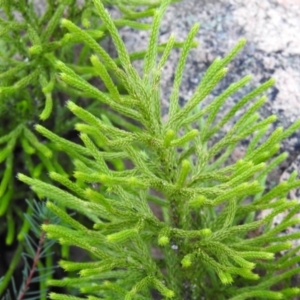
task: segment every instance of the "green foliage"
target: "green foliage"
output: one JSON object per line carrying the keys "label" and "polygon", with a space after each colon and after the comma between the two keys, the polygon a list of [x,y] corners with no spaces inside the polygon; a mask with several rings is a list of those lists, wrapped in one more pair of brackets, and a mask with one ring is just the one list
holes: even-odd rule
{"label": "green foliage", "polygon": [[[43,202],[38,202],[34,201],[27,201],[29,210],[24,215],[30,226],[30,232],[25,234],[22,238],[27,242],[23,244],[20,243],[12,261],[9,270],[4,277],[0,279],[0,287],[5,286],[11,281],[11,291],[7,290],[3,295],[2,300],[11,300],[15,299],[20,300],[43,300],[47,299],[47,291],[46,280],[51,279],[54,269],[51,249],[55,242],[54,240],[45,239],[45,232],[40,229],[40,224],[52,223],[57,224],[60,220],[47,208]],[[19,261],[22,257],[24,266],[22,272],[23,278],[21,286],[17,287],[14,279],[12,276],[14,270],[20,262]],[[31,291],[31,284],[38,281],[40,287],[38,291]]]}
{"label": "green foliage", "polygon": [[[300,238],[300,233],[281,235],[285,229],[300,223],[294,216],[300,207],[296,200],[287,200],[287,192],[300,186],[300,181],[295,175],[266,192],[265,183],[268,173],[286,158],[286,154],[278,154],[280,142],[300,128],[299,120],[286,130],[279,128],[267,136],[267,129],[276,119],[275,115],[262,120],[257,112],[267,99],[262,94],[275,83],[272,78],[245,96],[220,119],[216,115],[227,98],[248,83],[251,78],[247,76],[229,87],[209,104],[198,109],[199,105],[227,73],[227,65],[245,45],[245,39],[241,40],[225,58],[214,60],[191,98],[181,109],[178,104],[179,89],[187,55],[194,44],[193,40],[198,28],[197,24],[193,27],[184,44],[176,72],[170,101],[168,121],[163,122],[161,115],[160,78],[162,69],[175,42],[171,35],[159,60],[157,43],[158,29],[168,0],[155,11],[149,45],[145,55],[143,74],[141,78],[131,63],[131,59],[113,21],[100,0],[93,0],[95,12],[99,15],[117,50],[118,60],[111,58],[88,31],[65,19],[61,23],[71,36],[75,35],[95,53],[91,57],[91,67],[107,87],[107,93],[89,83],[76,69],[56,60],[55,67],[61,71],[60,78],[64,84],[107,105],[115,112],[139,124],[141,131],[134,131],[108,122],[73,101],[68,101],[67,108],[81,121],[74,127],[79,131],[81,143],[71,142],[41,125],[36,126],[37,131],[70,156],[74,163],[74,174],[64,177],[57,172],[51,172],[50,177],[59,183],[60,187],[23,174],[18,175],[19,180],[29,185],[41,197],[47,197],[47,207],[66,224],[43,224],[42,228],[50,239],[58,240],[61,245],[75,245],[90,253],[91,261],[60,260],[60,266],[71,274],[62,280],[48,280],[48,284],[78,290],[78,294],[66,295],[50,292],[50,299],[152,299],[152,292],[156,289],[164,299],[229,299],[233,300],[254,299],[291,299],[300,293],[300,289],[292,285],[292,277],[299,273],[297,248],[293,248],[291,241]],[[230,155],[239,142],[248,137],[253,137],[244,157],[236,162],[230,161]],[[217,141],[212,138],[238,113],[240,117],[223,138]],[[91,223],[84,223],[68,214],[63,208],[69,208],[85,216]],[[116,169],[110,163],[115,159],[122,160],[127,169]],[[280,213],[286,213],[282,222],[275,227],[271,226],[274,219]],[[120,83],[126,91],[126,98],[120,94],[115,82]],[[254,215],[261,210],[269,211],[262,219],[256,219]],[[150,209],[149,202],[157,204],[155,211]],[[247,105],[247,111],[240,112]]]}
{"label": "green foliage", "polygon": [[[75,0],[68,0],[46,1],[43,13],[37,13],[34,1],[24,0],[0,0],[0,167],[0,233],[5,239],[5,245],[13,247],[17,242],[21,246],[27,243],[24,239],[31,226],[24,217],[24,213],[29,210],[23,199],[33,199],[33,194],[26,185],[21,184],[14,178],[18,172],[25,172],[33,178],[38,178],[46,182],[49,181],[46,173],[55,172],[65,178],[72,169],[71,164],[66,155],[61,155],[54,144],[43,139],[34,132],[34,124],[40,121],[52,132],[62,137],[75,140],[73,128],[78,121],[64,106],[64,102],[69,99],[76,103],[84,105],[89,111],[94,112],[104,121],[134,129],[134,125],[119,117],[112,111],[108,111],[106,116],[101,102],[89,102],[85,94],[72,88],[59,79],[60,68],[67,67],[71,75],[75,72],[80,79],[84,79],[89,83],[98,81],[99,86],[103,85],[99,81],[97,69],[93,66],[88,66],[90,57],[95,51],[95,47],[103,52],[106,42],[109,38],[109,33],[105,24],[99,22],[96,10],[91,0],[84,0],[82,6],[78,6]],[[111,21],[118,27],[128,26],[137,30],[148,30],[151,26],[143,22],[142,18],[153,16],[155,9],[161,1],[144,0],[137,3],[145,6],[138,10],[136,8],[137,1],[103,1],[107,5],[113,4],[120,12],[120,18]],[[60,25],[63,17],[68,18],[68,22],[78,30],[74,32],[68,33],[65,27]],[[130,60],[140,59],[145,56],[145,52],[130,53]],[[117,89],[111,81],[107,89],[103,91],[104,97],[113,90],[117,94]],[[111,162],[116,168],[123,169],[121,157]],[[9,281],[8,279],[0,285],[0,296],[4,291]],[[108,73],[103,81],[106,85],[110,77]],[[159,51],[163,51],[166,45],[159,45]],[[119,92],[120,100],[127,96]],[[5,276],[14,273],[12,267]],[[115,65],[119,63],[117,59],[111,59]],[[174,45],[181,48],[182,44],[178,43]],[[92,43],[86,43],[87,38]],[[12,266],[17,267],[17,261]],[[98,68],[100,63],[95,62]],[[79,29],[80,26],[87,30]]]}

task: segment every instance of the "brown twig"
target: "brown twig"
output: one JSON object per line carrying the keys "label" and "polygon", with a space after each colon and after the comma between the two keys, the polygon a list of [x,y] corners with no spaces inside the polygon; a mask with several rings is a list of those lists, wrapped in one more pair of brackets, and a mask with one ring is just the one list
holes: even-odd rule
{"label": "brown twig", "polygon": [[[33,261],[28,277],[24,286],[20,292],[18,296],[17,300],[22,300],[26,294],[27,290],[28,290],[32,280],[34,274],[36,270],[37,265],[40,258],[40,254],[42,250],[45,239],[46,234],[45,231],[42,231],[39,241],[38,245]],[[48,220],[43,223],[44,224],[48,224],[49,222]]]}

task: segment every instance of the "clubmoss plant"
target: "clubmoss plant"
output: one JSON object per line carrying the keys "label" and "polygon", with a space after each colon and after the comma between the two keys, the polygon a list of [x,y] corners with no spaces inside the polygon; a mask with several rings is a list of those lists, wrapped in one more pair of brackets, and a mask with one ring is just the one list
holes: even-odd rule
{"label": "clubmoss plant", "polygon": [[[1,45],[0,54],[0,115],[1,119],[0,138],[0,162],[5,164],[1,178],[0,197],[5,197],[0,206],[0,216],[4,215],[9,207],[10,200],[21,198],[11,191],[15,185],[12,174],[16,162],[16,155],[9,155],[20,146],[22,150],[21,156],[32,176],[38,178],[44,168],[49,171],[63,171],[54,149],[48,149],[36,136],[32,129],[33,124],[39,121],[46,121],[51,130],[62,136],[69,134],[76,120],[69,115],[60,99],[64,99],[66,90],[72,94],[71,99],[75,102],[82,102],[83,95],[67,88],[62,82],[57,80],[57,71],[52,62],[54,57],[62,60],[86,79],[91,80],[97,76],[91,69],[85,67],[87,59],[91,54],[89,46],[79,47],[81,43],[81,37],[75,34],[66,34],[65,30],[60,27],[60,21],[63,16],[68,17],[74,23],[89,28],[85,33],[94,38],[94,43],[98,43],[104,40],[107,35],[105,25],[95,24],[95,13],[91,1],[86,0],[80,8],[73,0],[47,1],[44,12],[41,16],[36,12],[33,1],[10,1],[2,0],[0,4],[0,41]],[[139,22],[139,18],[153,15],[153,7],[149,7],[135,15],[133,11],[120,5],[124,12],[122,18],[113,21],[118,27],[129,26],[141,30],[148,30],[150,25]],[[32,169],[33,160],[32,156],[37,157],[41,164]],[[135,59],[141,58],[143,53],[133,54]],[[99,109],[99,105],[94,104],[89,109]],[[56,115],[50,118],[53,111]],[[107,5],[112,2],[106,0]],[[74,46],[78,45],[76,51]],[[67,122],[63,121],[67,118]]]}
{"label": "clubmoss plant", "polygon": [[[160,87],[161,72],[174,45],[175,40],[172,34],[162,54],[158,56],[158,40],[159,26],[169,1],[164,1],[154,15],[149,45],[145,57],[142,77],[132,66],[130,57],[113,21],[100,0],[93,0],[95,8],[113,41],[118,53],[119,65],[97,44],[92,36],[69,20],[63,19],[61,23],[70,33],[80,36],[82,41],[93,49],[90,66],[101,78],[107,88],[108,94],[92,85],[61,61],[54,62],[61,72],[60,78],[65,84],[107,105],[115,112],[139,124],[141,131],[135,132],[107,123],[72,101],[67,101],[67,107],[81,122],[76,124],[82,143],[76,143],[62,138],[41,125],[36,125],[36,130],[70,156],[74,164],[74,173],[68,177],[52,171],[49,177],[58,184],[50,184],[19,173],[18,178],[40,195],[47,198],[47,207],[69,226],[43,223],[42,228],[50,239],[57,239],[60,244],[80,247],[90,253],[91,260],[79,262],[60,260],[60,266],[71,274],[62,280],[50,280],[47,284],[78,289],[78,295],[50,294],[50,299],[93,299],[154,299],[154,291],[158,292],[161,299],[292,299],[300,294],[300,289],[293,285],[293,276],[300,273],[298,247],[293,247],[292,240],[299,239],[300,233],[282,234],[285,229],[300,223],[299,219],[294,217],[300,206],[296,200],[287,200],[287,192],[300,186],[296,174],[267,191],[265,183],[268,174],[286,158],[286,153],[279,154],[279,143],[300,128],[300,120],[284,130],[280,127],[268,135],[267,130],[276,119],[275,115],[262,119],[257,112],[266,100],[264,92],[274,84],[274,79],[269,80],[243,97],[220,119],[217,114],[227,98],[248,83],[252,77],[247,76],[232,84],[209,104],[198,107],[228,71],[227,66],[246,43],[242,38],[225,58],[217,58],[208,69],[194,93],[183,107],[178,105],[179,91],[186,59],[199,27],[193,26],[184,43],[176,71],[170,101],[167,121],[162,121]],[[229,157],[240,141],[250,137],[251,141],[243,158],[233,163]],[[214,142],[214,136],[247,105],[247,109],[221,139]],[[69,208],[87,217],[91,222],[84,224],[68,214],[63,208]],[[111,166],[113,159],[122,159],[127,167],[120,172]],[[275,227],[271,226],[273,219],[285,211],[285,218]],[[117,84],[122,84],[128,94],[125,98],[119,92]],[[264,210],[269,211],[262,219],[256,219],[256,213]],[[149,208],[152,201],[156,206],[155,211]]]}
{"label": "clubmoss plant", "polygon": [[[40,16],[37,12],[33,1],[13,1],[1,0],[0,5],[0,127],[0,163],[4,163],[0,175],[1,180],[0,197],[4,199],[0,202],[0,216],[4,216],[10,208],[12,202],[30,196],[16,185],[13,175],[19,171],[16,165],[20,164],[28,169],[31,176],[38,178],[43,175],[45,168],[48,172],[56,171],[62,174],[67,165],[62,163],[57,156],[57,151],[49,145],[38,139],[33,130],[33,125],[40,120],[45,122],[52,131],[61,136],[69,136],[76,121],[64,107],[64,100],[67,96],[77,103],[85,103],[86,95],[69,87],[61,81],[57,80],[58,74],[54,60],[62,60],[71,69],[90,82],[94,80],[98,75],[94,68],[87,67],[88,60],[97,45],[107,39],[108,33],[105,24],[100,24],[91,0],[83,1],[83,6],[78,6],[74,0],[47,1],[44,11]],[[134,8],[135,1],[126,1],[130,8],[120,1],[105,1],[104,4],[115,4],[122,14],[120,18],[112,21],[118,27],[128,26],[138,30],[148,30],[151,26],[140,21],[141,17],[153,17],[154,9],[161,1],[146,1],[139,1],[139,5],[144,5],[143,9],[137,12]],[[65,29],[59,25],[63,15],[76,24],[88,29],[84,31],[86,37],[91,43],[83,43],[80,32],[67,33]],[[98,102],[94,101],[85,106],[90,111],[96,111],[105,114]],[[126,123],[112,114],[112,112],[107,112],[112,123],[121,123],[124,127]],[[130,54],[130,60],[142,59],[145,55],[145,51]],[[159,48],[162,52],[165,46],[161,44]],[[12,243],[13,239],[8,239],[8,243]],[[174,46],[181,47],[179,42]],[[47,179],[44,175],[43,180]]]}
{"label": "clubmoss plant", "polygon": [[[55,146],[36,134],[33,129],[34,124],[41,122],[57,135],[73,140],[78,139],[73,130],[74,124],[79,121],[64,106],[65,100],[69,98],[74,102],[85,106],[88,111],[95,112],[106,122],[134,128],[134,125],[115,115],[112,110],[105,112],[102,103],[97,101],[90,102],[85,95],[77,90],[71,88],[58,78],[59,71],[56,67],[56,60],[61,60],[81,77],[90,82],[95,82],[98,75],[94,68],[87,66],[89,58],[94,51],[95,45],[104,44],[109,35],[105,23],[100,23],[91,0],[82,1],[82,5],[78,6],[76,0],[65,0],[45,1],[45,11],[38,13],[35,6],[40,1],[18,0],[0,0],[0,167],[0,238],[5,240],[4,245],[15,249],[12,260],[16,268],[21,258],[22,251],[17,251],[26,244],[25,237],[30,228],[30,224],[23,214],[32,212],[23,199],[33,200],[33,194],[28,187],[15,179],[15,175],[19,172],[26,172],[30,176],[44,181],[48,180],[47,172],[56,172],[65,176],[72,170],[71,165],[66,156],[61,156]],[[135,8],[137,1],[104,1],[105,5],[111,5],[120,10],[120,17],[113,20],[115,26],[120,27],[128,26],[137,30],[148,30],[151,26],[140,20],[145,17],[152,18],[156,8],[161,1],[138,1],[140,5],[144,5],[138,12]],[[84,42],[77,33],[68,33],[66,29],[60,26],[61,17],[66,17],[74,24],[87,29],[83,32],[94,42],[90,44]],[[7,270],[0,268],[0,275],[5,277],[0,286],[0,298],[10,281],[7,276],[13,273],[12,269]],[[145,55],[144,51],[130,54],[131,60],[140,59]],[[114,160],[112,163],[116,169],[123,169],[122,160]],[[6,249],[1,249],[1,260],[4,260]],[[160,52],[164,49],[165,45],[160,45]],[[174,46],[182,47],[182,43]]]}

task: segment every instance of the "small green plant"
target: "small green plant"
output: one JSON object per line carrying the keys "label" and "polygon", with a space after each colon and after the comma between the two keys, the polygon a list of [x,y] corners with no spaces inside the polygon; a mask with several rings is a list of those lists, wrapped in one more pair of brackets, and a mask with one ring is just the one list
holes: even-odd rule
{"label": "small green plant", "polygon": [[[93,299],[153,299],[155,290],[165,299],[291,299],[300,294],[300,289],[292,284],[292,277],[300,272],[298,251],[300,247],[293,247],[291,241],[300,237],[300,233],[281,235],[285,229],[300,223],[299,219],[294,217],[300,206],[295,200],[287,200],[287,192],[300,186],[296,173],[267,192],[265,184],[268,174],[287,157],[286,153],[278,154],[280,142],[300,128],[300,120],[285,130],[278,128],[267,136],[268,127],[277,119],[275,115],[261,120],[257,112],[267,99],[262,94],[275,83],[272,78],[246,95],[223,116],[218,118],[218,113],[227,98],[249,82],[251,77],[247,76],[232,84],[211,102],[199,109],[199,105],[226,74],[228,64],[244,46],[245,40],[241,40],[224,59],[217,58],[208,69],[190,100],[181,108],[178,103],[179,91],[186,59],[199,27],[194,26],[185,40],[175,75],[173,88],[170,98],[168,120],[164,122],[161,116],[160,79],[162,70],[175,43],[173,34],[159,57],[157,41],[160,23],[169,1],[164,1],[154,15],[149,45],[145,55],[143,73],[141,78],[131,64],[131,59],[113,21],[100,0],[93,0],[95,8],[113,41],[118,53],[118,64],[97,44],[92,36],[69,20],[63,19],[61,25],[94,50],[89,67],[101,78],[108,92],[105,93],[88,82],[62,61],[53,59],[56,68],[61,71],[60,78],[63,83],[109,106],[112,110],[139,125],[142,131],[132,131],[106,122],[72,101],[67,101],[67,108],[82,122],[75,125],[80,134],[82,145],[65,139],[38,124],[36,130],[70,156],[74,164],[75,172],[69,176],[50,171],[50,178],[58,183],[60,187],[19,173],[18,178],[30,186],[41,197],[47,197],[47,207],[66,224],[43,224],[42,228],[50,239],[57,239],[60,244],[77,246],[90,253],[91,260],[79,262],[61,260],[59,265],[71,275],[61,280],[50,279],[47,284],[79,290],[76,296],[50,292],[50,299]],[[231,162],[230,155],[239,142],[248,137],[252,137],[244,157],[236,162]],[[223,138],[213,143],[213,137],[247,105],[247,110],[243,113]],[[65,208],[71,209],[85,216],[91,221],[83,223],[69,215]],[[116,170],[110,162],[120,158],[127,167],[123,170]],[[273,219],[285,211],[282,223],[273,228]],[[256,213],[268,209],[268,214],[260,220],[256,219]],[[121,84],[128,94],[121,95],[118,88]],[[152,201],[162,217],[149,207]]]}
{"label": "small green plant", "polygon": [[[56,172],[65,176],[72,171],[71,163],[66,155],[60,155],[55,146],[36,134],[33,129],[34,124],[40,121],[50,130],[61,137],[77,140],[77,136],[73,129],[74,125],[78,120],[65,108],[64,103],[67,98],[78,104],[84,105],[88,111],[95,113],[104,120],[123,127],[136,128],[130,123],[116,115],[112,111],[105,111],[101,102],[96,101],[90,102],[84,94],[70,87],[58,78],[58,70],[55,65],[56,60],[62,60],[67,66],[89,82],[95,82],[98,76],[94,68],[87,66],[90,57],[99,44],[104,46],[109,35],[105,24],[101,24],[91,0],[82,1],[82,5],[78,6],[76,0],[65,0],[45,1],[44,11],[38,14],[34,1],[26,0],[0,0],[0,167],[0,234],[6,248],[11,247],[15,249],[9,269],[1,269],[0,276],[5,276],[0,285],[0,297],[5,291],[16,266],[21,259],[22,250],[26,248],[25,237],[31,227],[24,215],[32,212],[24,199],[32,202],[33,194],[28,187],[15,179],[17,172],[26,172],[30,176],[44,181],[48,180],[47,172]],[[146,17],[152,18],[156,8],[161,1],[130,1],[109,0],[104,1],[105,5],[112,5],[120,11],[120,17],[112,21],[118,28],[128,26],[137,30],[148,30],[151,26],[141,20]],[[86,27],[85,34],[92,40],[92,44],[83,43],[81,36],[75,33],[68,33],[66,29],[60,25],[61,17],[66,17],[78,26]],[[130,54],[131,61],[144,58],[145,51]],[[122,160],[115,160],[111,163],[118,169],[123,169]],[[1,249],[1,260],[4,260],[5,249]],[[137,12],[136,8],[137,4],[144,5]],[[160,52],[164,49],[166,45],[160,45]],[[64,257],[68,251],[63,251]],[[183,45],[177,43],[178,48]]]}
{"label": "small green plant", "polygon": [[[60,21],[63,16],[68,17],[73,23],[87,27],[86,34],[93,38],[95,45],[107,38],[107,30],[104,25],[96,24],[95,14],[91,0],[84,1],[83,7],[78,7],[74,0],[47,1],[43,15],[38,15],[32,1],[11,1],[1,0],[0,5],[0,41],[1,45],[0,54],[0,116],[1,120],[0,133],[0,163],[4,164],[0,174],[1,181],[0,192],[1,201],[0,206],[0,216],[4,216],[13,206],[12,202],[30,196],[27,191],[19,190],[13,176],[18,172],[16,165],[25,163],[27,169],[32,177],[40,178],[43,170],[63,172],[63,168],[67,168],[67,164],[63,163],[57,156],[57,151],[38,139],[32,130],[34,125],[38,120],[47,121],[47,125],[52,131],[61,136],[69,136],[76,121],[64,107],[65,92],[72,93],[71,100],[77,103],[82,103],[84,95],[68,88],[65,84],[57,80],[58,73],[53,64],[53,57],[63,60],[71,69],[75,69],[82,77],[88,80],[92,80],[98,75],[90,68],[86,68],[87,60],[92,52],[88,46],[80,47],[81,37],[75,34],[66,34],[65,29],[60,27]],[[139,22],[140,18],[153,15],[153,6],[134,14],[130,9],[120,6],[124,12],[121,18],[113,21],[119,28],[126,25],[141,30],[149,29],[150,25]],[[102,109],[98,102],[87,105],[89,110]],[[144,53],[133,53],[134,59],[142,58]],[[15,236],[11,235],[7,240],[8,245],[13,242]],[[74,45],[78,46],[74,52]],[[48,180],[45,176],[42,180]],[[17,188],[19,193],[14,192]],[[19,17],[15,17],[17,12]]]}
{"label": "small green plant", "polygon": [[[56,241],[45,238],[45,232],[41,230],[40,225],[49,223],[54,224],[58,223],[61,220],[46,207],[44,202],[33,201],[27,201],[31,212],[23,215],[30,225],[30,231],[24,237],[26,244],[19,243],[16,253],[22,256],[24,266],[22,272],[23,278],[21,286],[17,286],[13,273],[16,267],[21,264],[16,254],[10,263],[9,269],[3,278],[0,279],[0,285],[6,287],[10,281],[12,284],[12,291],[8,290],[2,295],[1,300],[46,300],[48,291],[46,281],[51,278],[54,271],[52,253],[52,247]],[[33,290],[32,288],[32,283],[39,283],[39,290]]]}

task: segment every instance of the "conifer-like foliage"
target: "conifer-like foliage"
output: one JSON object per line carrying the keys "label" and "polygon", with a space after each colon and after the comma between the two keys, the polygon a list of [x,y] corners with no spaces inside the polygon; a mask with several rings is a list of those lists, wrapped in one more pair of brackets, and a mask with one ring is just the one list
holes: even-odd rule
{"label": "conifer-like foliage", "polygon": [[[5,215],[12,200],[24,197],[24,192],[17,195],[12,191],[16,188],[13,176],[16,164],[25,164],[31,176],[39,178],[43,170],[63,172],[55,149],[51,149],[40,141],[32,130],[33,124],[39,121],[47,121],[47,125],[54,133],[64,136],[70,133],[76,121],[63,106],[66,90],[74,103],[82,101],[84,95],[68,88],[65,84],[57,80],[57,71],[53,63],[54,58],[63,60],[72,70],[76,70],[79,75],[90,81],[98,75],[85,65],[92,52],[88,45],[84,47],[78,47],[82,42],[80,35],[76,34],[66,34],[66,30],[60,26],[60,21],[64,15],[74,23],[89,28],[84,32],[93,40],[96,45],[107,37],[107,30],[104,25],[100,26],[96,22],[95,12],[91,0],[85,0],[82,6],[78,6],[74,0],[68,0],[48,1],[43,14],[39,16],[33,1],[21,0],[14,1],[1,0],[0,5],[0,128],[0,161],[4,166],[0,175],[1,180],[0,193],[2,200],[0,206],[0,216]],[[113,22],[120,28],[126,25],[141,30],[148,30],[150,25],[138,22],[141,17],[152,16],[157,2],[136,14],[119,4],[120,8],[123,8],[123,16]],[[144,53],[132,53],[133,59],[143,58]],[[114,3],[118,4],[121,1],[105,1],[106,4]],[[98,105],[87,106],[90,111]],[[39,164],[35,164],[38,159]]]}
{"label": "conifer-like foliage", "polygon": [[[44,202],[40,202],[34,201],[27,201],[31,212],[24,214],[30,225],[30,231],[23,237],[26,241],[25,245],[19,243],[16,253],[22,253],[22,259],[24,266],[22,272],[23,280],[21,285],[18,285],[13,274],[14,269],[20,264],[17,256],[10,262],[10,266],[6,276],[0,279],[0,286],[6,286],[10,280],[12,284],[12,290],[7,290],[2,294],[1,300],[46,300],[47,296],[48,288],[46,284],[47,279],[52,278],[52,273],[54,272],[53,263],[53,253],[51,249],[55,242],[54,240],[46,239],[45,234],[40,225],[50,223],[55,224],[60,222],[59,218],[50,211],[46,206]],[[31,286],[38,284],[39,288],[35,290]]]}
{"label": "conifer-like foliage", "polygon": [[[98,75],[93,68],[88,66],[89,58],[99,44],[107,43],[109,33],[104,23],[100,23],[96,10],[91,0],[81,1],[83,5],[78,5],[77,0],[51,0],[45,1],[44,11],[39,12],[35,7],[40,1],[22,0],[0,0],[0,234],[5,246],[15,248],[11,265],[8,261],[9,269],[0,270],[0,277],[5,276],[0,285],[0,297],[4,292],[18,263],[21,259],[22,250],[26,249],[25,237],[31,226],[23,214],[33,212],[24,200],[32,201],[33,194],[28,187],[15,179],[17,172],[25,172],[33,178],[38,178],[44,181],[49,181],[47,172],[55,172],[65,176],[72,171],[70,162],[65,155],[60,155],[54,144],[34,132],[33,125],[40,121],[55,134],[76,141],[77,136],[74,132],[73,128],[78,119],[66,109],[64,103],[66,99],[71,99],[75,103],[83,105],[91,112],[96,111],[98,115],[107,121],[107,114],[112,123],[121,125],[128,124],[122,118],[116,117],[112,111],[105,113],[102,103],[97,101],[89,101],[84,93],[74,89],[58,79],[58,69],[56,69],[56,60],[62,60],[72,70],[89,82],[95,81]],[[115,26],[120,27],[128,26],[137,30],[149,30],[151,25],[141,22],[141,18],[147,17],[152,18],[156,8],[162,2],[149,0],[137,1],[106,0],[104,5],[112,5],[120,11],[119,18],[113,20]],[[86,29],[84,33],[93,44],[83,43],[82,36],[78,33],[70,33],[59,23],[63,17],[67,18],[75,24]],[[130,60],[143,59],[145,52],[130,53]],[[0,260],[5,260],[5,249],[1,249]],[[137,4],[144,5],[139,11],[134,10]],[[116,166],[121,164],[120,160],[115,160],[111,163]],[[160,45],[159,52],[164,49],[166,45]],[[177,48],[183,45],[177,42]],[[115,58],[117,64],[119,59]]]}
{"label": "conifer-like foliage", "polygon": [[[95,52],[90,59],[90,68],[101,78],[107,89],[107,93],[92,85],[65,63],[54,59],[55,67],[61,71],[60,78],[63,83],[109,106],[111,110],[140,125],[141,131],[133,131],[104,121],[73,101],[67,101],[67,107],[80,121],[74,126],[80,134],[81,144],[64,139],[41,125],[35,126],[38,132],[55,144],[73,160],[75,171],[67,177],[52,171],[49,176],[57,184],[50,184],[19,173],[18,178],[30,186],[39,196],[47,198],[47,205],[68,227],[61,224],[43,224],[42,228],[50,239],[57,239],[60,244],[77,246],[90,253],[91,260],[79,262],[60,260],[60,266],[71,274],[62,280],[49,280],[47,284],[79,289],[77,295],[50,294],[50,299],[127,299],[153,299],[155,291],[161,295],[159,299],[293,299],[300,291],[292,282],[292,278],[300,272],[298,251],[299,247],[293,248],[291,241],[300,237],[300,233],[281,235],[284,230],[300,222],[294,215],[300,208],[296,201],[287,199],[287,192],[300,186],[300,181],[294,173],[289,179],[266,191],[265,182],[268,174],[287,157],[278,153],[280,142],[300,128],[300,120],[285,130],[278,128],[267,136],[268,127],[277,119],[275,115],[261,120],[257,112],[266,100],[264,92],[274,84],[274,79],[269,80],[243,97],[221,118],[216,116],[227,98],[249,82],[251,77],[247,76],[232,84],[210,103],[199,109],[199,105],[226,74],[228,64],[244,46],[245,40],[240,40],[227,56],[212,63],[188,102],[181,108],[178,103],[179,91],[186,59],[199,27],[194,26],[185,40],[176,71],[170,101],[167,121],[162,121],[160,87],[161,72],[175,43],[173,34],[159,57],[157,40],[161,20],[169,2],[165,1],[155,12],[149,44],[145,57],[142,77],[133,67],[130,57],[113,21],[100,0],[93,0],[95,9],[110,35],[118,52],[118,65],[87,31],[64,18],[60,24],[72,35],[76,35]],[[230,161],[230,155],[238,143],[248,136],[252,137],[244,157],[236,162]],[[247,109],[221,140],[213,142],[216,134],[248,104]],[[84,224],[68,214],[64,208],[71,209],[87,217],[91,222]],[[127,167],[123,170],[116,170],[111,162],[120,158]],[[275,227],[271,226],[274,216],[286,212],[282,222]],[[256,213],[262,210],[269,211],[262,219],[256,219]],[[121,84],[126,91],[127,95],[120,95],[119,88]],[[149,208],[151,201],[156,207],[155,211]]]}

